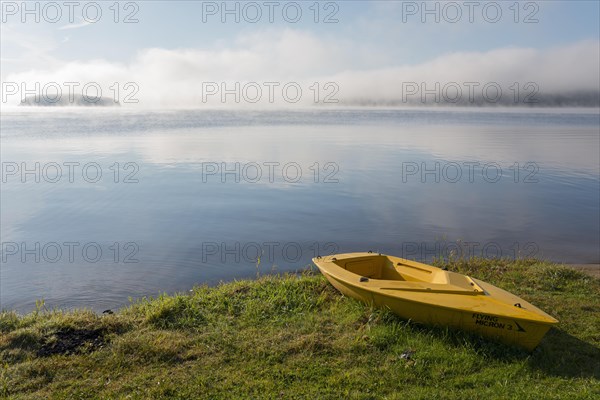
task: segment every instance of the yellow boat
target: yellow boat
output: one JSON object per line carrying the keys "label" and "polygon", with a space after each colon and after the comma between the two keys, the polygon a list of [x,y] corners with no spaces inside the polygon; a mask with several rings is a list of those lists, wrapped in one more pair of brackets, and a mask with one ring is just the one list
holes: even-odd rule
{"label": "yellow boat", "polygon": [[387,255],[368,253],[349,253],[315,258],[312,260],[332,285],[345,295],[381,308],[388,308],[402,318],[426,324],[452,327],[474,332],[505,343],[522,347],[530,351],[536,347],[551,326],[558,323],[556,319],[519,297],[485,282],[470,277],[417,262]]}

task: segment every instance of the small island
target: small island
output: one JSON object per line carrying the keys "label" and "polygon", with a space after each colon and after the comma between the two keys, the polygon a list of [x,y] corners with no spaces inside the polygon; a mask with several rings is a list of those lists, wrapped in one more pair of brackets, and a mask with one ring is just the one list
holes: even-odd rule
{"label": "small island", "polygon": [[109,98],[78,95],[70,96],[63,95],[57,98],[53,98],[45,96],[32,95],[27,97],[19,103],[19,106],[44,107],[66,107],[70,106],[79,107],[120,107],[121,105],[119,102]]}

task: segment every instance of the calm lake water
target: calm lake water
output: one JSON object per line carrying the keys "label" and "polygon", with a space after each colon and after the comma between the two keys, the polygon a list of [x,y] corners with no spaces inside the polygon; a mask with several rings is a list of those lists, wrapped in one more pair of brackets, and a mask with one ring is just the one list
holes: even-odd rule
{"label": "calm lake water", "polygon": [[210,111],[82,110],[7,111],[1,115],[2,155],[0,307],[26,312],[34,308],[36,299],[44,299],[47,307],[117,308],[128,303],[128,298],[190,289],[193,285],[306,267],[315,255],[370,250],[421,260],[452,254],[495,256],[533,256],[570,263],[598,263],[600,234],[600,119],[598,110],[428,110]]}

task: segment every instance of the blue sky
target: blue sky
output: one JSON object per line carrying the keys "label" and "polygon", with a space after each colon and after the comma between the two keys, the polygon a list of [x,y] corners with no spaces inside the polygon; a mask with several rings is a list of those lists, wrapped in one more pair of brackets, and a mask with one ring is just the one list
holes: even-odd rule
{"label": "blue sky", "polygon": [[[109,59],[125,61],[131,53],[146,47],[179,48],[211,48],[234,41],[237,35],[260,30],[291,28],[309,31],[320,35],[338,37],[392,50],[410,49],[410,54],[397,54],[397,61],[418,62],[444,52],[467,50],[483,51],[498,47],[515,46],[545,48],[583,39],[595,39],[599,38],[600,1],[548,1],[535,2],[540,9],[533,14],[539,23],[514,23],[514,9],[509,9],[514,1],[501,1],[503,16],[498,23],[487,23],[483,18],[481,8],[475,8],[474,23],[468,22],[466,13],[457,23],[444,22],[443,15],[440,23],[420,23],[420,13],[406,16],[407,23],[402,21],[402,4],[414,3],[420,6],[421,2],[383,1],[338,1],[339,10],[335,13],[338,23],[313,23],[312,1],[301,2],[303,13],[299,23],[287,23],[282,16],[281,7],[275,8],[275,23],[267,21],[267,7],[260,7],[264,13],[259,23],[235,22],[230,14],[227,23],[220,22],[220,15],[206,15],[207,22],[202,22],[203,10],[211,2],[193,1],[138,1],[139,9],[134,15],[140,22],[129,24],[112,22],[113,11],[108,9],[113,2],[102,2],[103,15],[99,22],[76,29],[62,30],[58,28],[67,24],[66,9],[62,19],[56,23],[35,23],[32,16],[27,16],[27,24],[20,22],[21,10],[15,15],[7,15],[5,25],[13,27],[19,31],[23,28],[60,42],[68,37],[69,41],[56,47],[56,54],[65,59],[104,57]],[[536,10],[532,7],[524,8],[528,2],[521,1],[519,20]],[[321,19],[334,8],[323,9],[327,2],[322,2]],[[120,19],[135,10],[121,10]],[[83,13],[75,9],[74,16],[80,20]],[[432,21],[434,16],[428,15],[428,21]],[[460,7],[465,14],[469,9]],[[220,8],[221,2],[214,2]]]}
{"label": "blue sky", "polygon": [[[152,49],[175,51],[204,51],[221,56],[234,52],[243,55],[245,49],[254,48],[258,57],[264,57],[283,46],[295,47],[294,40],[281,40],[284,35],[307,38],[298,49],[297,58],[280,58],[302,64],[302,52],[326,44],[320,51],[306,57],[306,75],[332,75],[350,70],[357,71],[421,65],[441,57],[467,52],[480,54],[501,49],[528,49],[542,52],[586,42],[592,51],[599,39],[600,1],[556,1],[518,2],[519,21],[515,23],[515,1],[500,1],[502,16],[497,23],[486,22],[482,9],[488,2],[480,2],[474,9],[474,22],[468,22],[468,9],[462,1],[456,2],[464,15],[455,23],[447,22],[442,12],[440,22],[436,24],[430,14],[424,24],[421,20],[421,2],[383,1],[354,1],[320,2],[320,21],[329,12],[336,10],[337,23],[314,23],[314,1],[301,1],[302,16],[296,24],[283,19],[282,7],[291,2],[278,2],[274,15],[275,23],[270,23],[267,18],[268,7],[260,6],[263,16],[258,23],[245,22],[235,23],[230,14],[226,23],[221,22],[219,13],[206,16],[207,21],[203,23],[203,11],[214,5],[220,8],[221,2],[181,1],[135,1],[139,9],[134,16],[140,22],[127,24],[113,21],[114,11],[108,8],[115,2],[101,2],[103,15],[98,22],[85,24],[82,10],[76,7],[74,24],[69,24],[63,8],[63,18],[54,24],[43,20],[37,23],[28,15],[26,24],[21,22],[22,10],[13,15],[4,2],[1,45],[2,81],[27,73],[30,78],[33,72],[48,73],[62,68],[70,62],[80,65],[99,60],[108,64],[126,69],[139,64],[140,54]],[[136,9],[131,7],[124,9],[127,2],[121,2],[119,19]],[[532,12],[538,23],[524,23],[525,17]],[[446,2],[437,2],[441,12]],[[414,16],[406,11],[414,11],[414,6],[419,8]],[[160,53],[162,57],[170,57],[172,53]],[[427,7],[434,7],[436,2],[429,2]],[[240,11],[246,2],[239,2]]]}

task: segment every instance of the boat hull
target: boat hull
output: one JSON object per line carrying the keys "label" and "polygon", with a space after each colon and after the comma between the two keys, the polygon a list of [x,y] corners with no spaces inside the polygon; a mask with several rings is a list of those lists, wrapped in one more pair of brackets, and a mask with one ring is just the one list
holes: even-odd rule
{"label": "boat hull", "polygon": [[[530,351],[536,348],[546,333],[556,321],[543,322],[507,315],[492,313],[485,309],[448,307],[443,304],[434,304],[430,301],[421,301],[417,299],[404,297],[402,292],[398,293],[392,293],[365,286],[357,279],[355,283],[336,275],[334,268],[328,268],[315,259],[315,263],[326,278],[335,288],[345,295],[379,308],[386,308],[404,319],[428,325],[454,328],[472,332],[506,344],[518,346]],[[474,280],[485,292],[489,296],[490,292],[499,293],[510,296],[511,301],[518,299],[521,303],[530,304],[523,300],[503,290],[481,281]]]}

